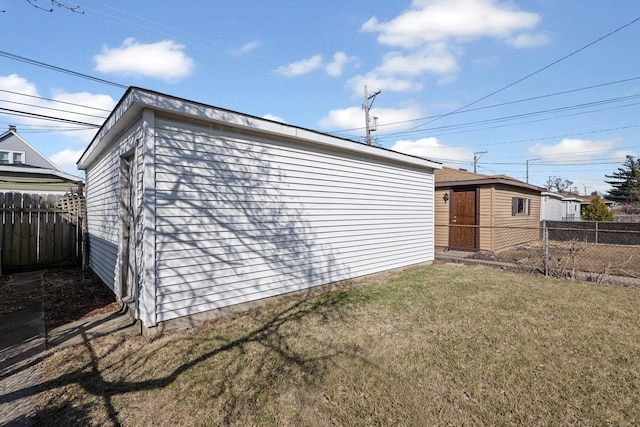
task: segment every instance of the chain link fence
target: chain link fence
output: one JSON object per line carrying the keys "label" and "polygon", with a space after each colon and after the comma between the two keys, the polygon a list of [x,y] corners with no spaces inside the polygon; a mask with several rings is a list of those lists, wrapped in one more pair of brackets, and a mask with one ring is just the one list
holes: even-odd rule
{"label": "chain link fence", "polygon": [[640,223],[586,222],[543,222],[537,227],[500,227],[466,226],[477,238],[469,248],[452,245],[438,246],[438,241],[452,243],[442,237],[448,235],[454,244],[458,226],[436,226],[436,235],[441,236],[437,241],[436,258],[465,262],[483,263],[514,271],[528,272],[547,276],[619,284],[640,287]]}

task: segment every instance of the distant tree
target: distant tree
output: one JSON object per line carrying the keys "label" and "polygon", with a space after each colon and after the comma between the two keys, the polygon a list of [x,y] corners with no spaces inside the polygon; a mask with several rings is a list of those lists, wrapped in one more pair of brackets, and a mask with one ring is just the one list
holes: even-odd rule
{"label": "distant tree", "polygon": [[567,180],[557,176],[555,177],[549,177],[549,180],[547,182],[547,190],[551,191],[555,189],[559,193],[567,191],[573,183],[573,181]]}
{"label": "distant tree", "polygon": [[582,216],[582,220],[593,221],[613,221],[613,213],[609,208],[598,195],[594,195],[591,199],[589,205],[587,205]]}
{"label": "distant tree", "polygon": [[619,167],[617,171],[610,175],[605,175],[609,180],[604,181],[611,185],[612,189],[606,194],[606,198],[621,203],[638,203],[640,200],[640,161],[636,160],[633,156],[627,155],[622,167]]}

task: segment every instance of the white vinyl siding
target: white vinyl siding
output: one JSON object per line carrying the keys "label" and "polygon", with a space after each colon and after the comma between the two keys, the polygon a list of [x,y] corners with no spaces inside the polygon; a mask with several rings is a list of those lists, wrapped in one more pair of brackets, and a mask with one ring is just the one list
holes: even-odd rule
{"label": "white vinyl siding", "polygon": [[563,220],[568,221],[581,221],[580,203],[579,201],[571,200],[567,200],[563,202],[565,211]]}
{"label": "white vinyl siding", "polygon": [[429,169],[399,165],[350,153],[238,134],[234,134],[156,119],[155,176],[155,238],[157,320],[161,321],[376,272],[433,260],[433,172]]}
{"label": "white vinyl siding", "polygon": [[121,290],[119,281],[120,275],[118,255],[121,236],[120,199],[121,194],[120,171],[120,161],[123,154],[134,149],[138,132],[135,128],[125,136],[110,146],[100,158],[86,170],[86,187],[87,223],[89,238],[89,264],[94,273],[119,297]]}
{"label": "white vinyl siding", "polygon": [[119,161],[118,156],[108,156],[100,159],[98,163],[86,171],[86,183],[87,223],[89,238],[89,263],[92,269],[101,279],[105,284],[115,292],[114,273],[118,253],[117,249],[118,237],[119,211],[118,187]]}
{"label": "white vinyl siding", "polygon": [[542,201],[544,205],[544,217],[543,219],[551,221],[562,221],[564,216],[563,212],[565,205],[563,201],[559,198],[551,196],[541,196],[543,197]]}

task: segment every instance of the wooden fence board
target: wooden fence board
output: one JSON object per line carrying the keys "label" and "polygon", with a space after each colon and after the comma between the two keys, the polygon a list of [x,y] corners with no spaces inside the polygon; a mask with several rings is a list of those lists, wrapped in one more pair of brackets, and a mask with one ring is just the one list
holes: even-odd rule
{"label": "wooden fence board", "polygon": [[[37,242],[38,236],[39,224],[38,217],[32,213],[29,213],[29,238],[33,243]],[[38,244],[29,244],[29,260],[38,259]]]}
{"label": "wooden fence board", "polygon": [[85,213],[84,208],[84,197],[77,195],[38,195],[14,193],[0,193],[0,223],[2,229],[0,233],[1,271],[22,270],[32,268],[41,268],[79,264],[82,258],[82,236]]}
{"label": "wooden fence board", "polygon": [[30,229],[28,221],[28,216],[21,212],[20,217],[20,223],[15,225],[16,230],[19,232],[18,239],[20,241],[19,260],[20,264],[29,264],[30,262],[29,255],[30,238]]}

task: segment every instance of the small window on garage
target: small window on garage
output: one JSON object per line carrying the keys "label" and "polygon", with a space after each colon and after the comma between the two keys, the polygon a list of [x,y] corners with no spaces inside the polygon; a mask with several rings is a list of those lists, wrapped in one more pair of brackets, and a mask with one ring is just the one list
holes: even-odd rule
{"label": "small window on garage", "polygon": [[512,216],[523,216],[530,215],[530,199],[514,197],[512,200]]}

